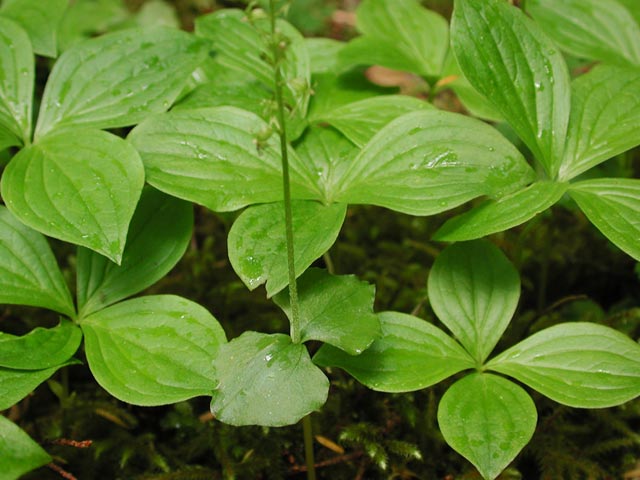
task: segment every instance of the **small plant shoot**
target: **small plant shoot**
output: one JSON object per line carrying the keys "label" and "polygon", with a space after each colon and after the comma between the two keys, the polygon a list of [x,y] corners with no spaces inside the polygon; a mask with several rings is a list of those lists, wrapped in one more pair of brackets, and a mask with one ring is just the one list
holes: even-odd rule
{"label": "small plant shoot", "polygon": [[[0,316],[0,480],[13,480],[45,466],[66,478],[91,478],[86,468],[119,478],[283,478],[303,473],[308,478],[518,478],[532,470],[542,478],[619,478],[624,467],[555,466],[538,447],[576,407],[586,419],[594,408],[619,437],[602,443],[606,452],[628,448],[627,462],[639,462],[636,400],[640,393],[640,356],[637,283],[640,257],[640,185],[637,148],[640,143],[640,9],[634,0],[443,0],[362,0],[347,13],[325,0],[259,0],[237,9],[237,2],[145,2],[136,13],[120,0],[0,0],[0,304],[7,306]],[[77,466],[61,446],[89,446],[73,437],[100,435],[79,417],[87,413],[121,432],[111,438],[97,438],[89,456],[93,467]],[[601,432],[595,423],[546,443],[560,449],[567,438],[592,437]],[[299,13],[313,6],[328,15],[329,23]],[[546,296],[552,274],[559,299],[551,305]],[[596,288],[576,286],[575,277],[597,278]],[[149,412],[154,431],[142,434]],[[179,439],[179,450],[157,444]],[[326,35],[309,38],[313,26]],[[301,423],[302,433],[283,428]]]}

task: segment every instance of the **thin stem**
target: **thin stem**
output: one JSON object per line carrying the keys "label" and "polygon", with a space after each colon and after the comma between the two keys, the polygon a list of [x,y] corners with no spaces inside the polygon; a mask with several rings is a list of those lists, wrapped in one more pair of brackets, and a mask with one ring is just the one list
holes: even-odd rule
{"label": "thin stem", "polygon": [[282,165],[286,237],[288,273],[291,313],[290,334],[293,343],[300,343],[300,336],[298,298],[294,258],[294,251],[293,228],[289,168],[287,138],[283,92],[283,80],[281,70],[281,64],[284,58],[284,49],[287,45],[282,45],[276,31],[275,0],[270,0],[271,43],[273,52],[274,70],[275,97],[277,105],[278,132],[280,140]]}
{"label": "thin stem", "polygon": [[305,462],[307,469],[307,480],[316,480],[315,461],[314,457],[313,444],[313,437],[311,419],[310,413],[302,419],[303,433],[304,438],[305,458]]}

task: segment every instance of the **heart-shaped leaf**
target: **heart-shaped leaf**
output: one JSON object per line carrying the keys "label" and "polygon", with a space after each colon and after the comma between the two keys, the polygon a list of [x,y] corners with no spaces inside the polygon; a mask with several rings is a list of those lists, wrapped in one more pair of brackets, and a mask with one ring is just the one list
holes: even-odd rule
{"label": "heart-shaped leaf", "polygon": [[31,135],[31,128],[32,102],[34,83],[34,55],[27,35],[22,28],[10,20],[0,16],[0,129],[5,129],[3,136],[9,138],[1,142],[6,146],[17,146],[29,142]]}
{"label": "heart-shaped leaf", "polygon": [[236,426],[247,425],[280,426],[290,425],[324,405],[328,394],[329,382],[325,375],[313,364],[304,345],[292,343],[290,337],[280,334],[269,335],[249,331],[220,348],[214,361],[217,376],[220,382],[213,394],[210,411],[222,422]]}
{"label": "heart-shaped leaf", "polygon": [[493,349],[508,325],[516,309],[520,294],[520,279],[517,271],[500,250],[491,243],[479,240],[451,245],[441,252],[434,263],[428,278],[428,293],[432,308],[438,317],[449,329],[467,350],[475,360],[477,365],[481,365]]}
{"label": "heart-shaped leaf", "polygon": [[160,27],[144,29],[130,29],[112,33],[83,42],[66,51],[57,61],[49,77],[42,100],[42,107],[36,128],[36,138],[41,137],[53,128],[61,126],[78,126],[100,128],[110,128],[134,125],[150,114],[166,111],[180,93],[190,75],[206,56],[205,44],[194,36],[171,28]]}
{"label": "heart-shaped leaf", "polygon": [[452,23],[452,43],[459,65],[472,86],[490,100],[542,164],[550,177],[555,180],[562,157],[569,115],[570,99],[569,74],[561,53],[535,22],[525,16],[523,12],[502,0],[456,0]]}
{"label": "heart-shaped leaf", "polygon": [[[300,328],[300,341],[317,340],[330,344],[352,355],[361,354],[380,334],[379,322],[373,311],[375,287],[365,282],[361,282],[354,276],[334,276],[324,270],[312,268],[307,270],[298,281],[298,288]],[[274,296],[274,302],[281,307],[291,320],[292,316],[288,289]]]}
{"label": "heart-shaped leaf", "polygon": [[127,297],[136,294],[166,275],[176,264],[183,255],[191,238],[193,223],[193,208],[191,204],[167,195],[148,187],[143,192],[131,222],[121,263],[119,266],[90,250],[79,247],[76,261],[77,275],[77,294],[80,317],[86,316]]}
{"label": "heart-shaped leaf", "polygon": [[565,51],[577,57],[608,62],[614,62],[640,65],[640,27],[634,20],[630,12],[616,0],[564,0],[560,2],[552,0],[531,0],[526,2],[526,10],[538,23],[543,30]]}
{"label": "heart-shaped leaf", "polygon": [[640,179],[594,179],[572,184],[570,194],[590,221],[612,242],[630,256],[640,261],[640,213]]}
{"label": "heart-shaped leaf", "polygon": [[8,419],[0,415],[0,451],[4,452],[0,458],[0,468],[4,480],[13,480],[19,478],[24,474],[32,470],[51,462],[52,458],[32,439],[21,429]]}
{"label": "heart-shaped leaf", "polygon": [[360,382],[372,389],[385,392],[405,392],[423,389],[463,370],[475,367],[473,360],[461,346],[437,327],[419,318],[396,312],[378,313],[382,335],[366,350],[355,357],[329,345],[323,345],[313,359],[316,364],[326,367],[338,367],[345,370]]}
{"label": "heart-shaped leaf", "polygon": [[35,53],[49,57],[56,57],[57,53],[57,33],[58,25],[70,0],[48,0],[44,2],[40,0],[4,0],[0,9],[0,15],[11,19],[20,25],[28,34]]}
{"label": "heart-shaped leaf", "polygon": [[45,238],[39,233],[29,228],[19,221],[4,207],[0,207],[0,303],[27,305],[48,308],[73,318],[75,317],[75,308],[65,281],[54,256]]}
{"label": "heart-shaped leaf", "polygon": [[386,95],[362,100],[344,105],[322,114],[313,118],[313,122],[328,123],[341,132],[357,146],[362,147],[381,129],[394,119],[404,114],[420,110],[434,108],[430,103],[416,98],[402,95]]}
{"label": "heart-shaped leaf", "polygon": [[[236,220],[228,235],[228,255],[233,268],[248,288],[252,290],[265,283],[268,298],[276,294],[288,285],[287,248],[284,221],[284,203],[274,203],[247,208]],[[300,276],[315,260],[321,256],[333,245],[343,224],[346,212],[346,204],[335,204],[326,206],[316,202],[302,201],[293,201],[292,206],[292,217],[296,276]]]}
{"label": "heart-shaped leaf", "polygon": [[144,169],[138,153],[130,144],[112,134],[95,130],[70,130],[49,135],[18,153],[7,166],[1,180],[2,195],[8,208],[23,223],[47,235],[93,249],[119,264],[125,244],[128,226],[144,183]]}
{"label": "heart-shaped leaf", "polygon": [[82,334],[79,328],[71,321],[63,319],[57,327],[48,329],[39,327],[22,336],[16,336],[0,332],[0,367],[22,370],[38,370],[58,366],[69,360],[71,356],[75,353],[80,345]]}
{"label": "heart-shaped leaf", "polygon": [[[177,197],[199,203],[215,211],[235,210],[250,204],[282,200],[282,173],[279,143],[266,122],[252,113],[231,107],[215,107],[191,110],[179,110],[151,117],[133,130],[128,138],[139,151],[145,165],[148,182],[157,188]],[[293,198],[319,198],[319,193],[314,192],[316,180],[306,167],[296,160],[295,152],[290,149],[292,193]]]}
{"label": "heart-shaped leaf", "polygon": [[621,404],[640,396],[640,345],[625,335],[609,327],[585,322],[576,322],[556,325],[541,331],[527,338],[496,357],[487,364],[487,368],[513,377],[552,399],[563,404],[580,408],[602,408]]}
{"label": "heart-shaped leaf", "polygon": [[216,385],[217,381],[211,361],[219,347],[226,342],[225,334],[216,319],[203,307],[183,298],[169,295],[143,297],[125,301],[102,310],[83,319],[81,325],[84,334],[87,359],[92,372],[99,384],[113,396],[128,403],[146,406],[167,404],[210,393]]}
{"label": "heart-shaped leaf", "polygon": [[357,29],[364,35],[357,38],[342,49],[340,53],[342,65],[364,64],[369,65],[381,65],[393,69],[407,71],[430,77],[439,76],[449,45],[449,31],[447,21],[436,13],[423,8],[417,0],[395,0],[391,2],[384,0],[363,0],[357,10]]}
{"label": "heart-shaped leaf", "polygon": [[488,200],[464,214],[459,215],[447,221],[434,235],[434,240],[452,242],[476,239],[514,227],[529,220],[541,212],[549,208],[562,197],[568,188],[568,184],[544,181],[534,183],[524,189],[496,200]]}
{"label": "heart-shaped leaf", "polygon": [[341,179],[334,198],[345,203],[372,204],[415,215],[429,215],[445,211],[481,195],[503,195],[515,190],[533,180],[534,173],[517,149],[493,128],[478,120],[461,115],[433,109],[406,114],[394,120],[376,134],[349,166]]}
{"label": "heart-shaped leaf", "polygon": [[560,171],[560,177],[568,180],[600,163],[640,144],[640,69],[635,69],[601,65],[572,82],[572,105],[566,149]]}
{"label": "heart-shaped leaf", "polygon": [[452,448],[473,463],[485,480],[493,480],[500,474],[530,440],[535,430],[537,419],[536,408],[531,398],[522,388],[510,381],[491,374],[475,373],[456,382],[443,396],[438,408],[438,421],[440,429],[446,441]]}

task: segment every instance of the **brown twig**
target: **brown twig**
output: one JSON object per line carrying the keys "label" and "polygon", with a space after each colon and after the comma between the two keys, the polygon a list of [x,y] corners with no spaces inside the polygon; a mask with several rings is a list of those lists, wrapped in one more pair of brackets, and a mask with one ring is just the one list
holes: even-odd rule
{"label": "brown twig", "polygon": [[69,472],[68,472],[58,465],[52,462],[48,464],[47,463],[47,467],[59,474],[60,476],[66,480],[78,480],[74,475]]}
{"label": "brown twig", "polygon": [[[354,460],[361,457],[365,453],[362,451],[356,451],[351,453],[334,457],[327,460],[321,462],[315,463],[315,468],[321,468],[330,466]],[[293,465],[289,470],[288,475],[293,475],[307,471],[306,465]]]}
{"label": "brown twig", "polygon": [[59,438],[51,441],[50,443],[58,445],[74,447],[75,448],[88,448],[92,445],[93,441],[91,440],[83,440],[79,441],[70,439],[63,438]]}

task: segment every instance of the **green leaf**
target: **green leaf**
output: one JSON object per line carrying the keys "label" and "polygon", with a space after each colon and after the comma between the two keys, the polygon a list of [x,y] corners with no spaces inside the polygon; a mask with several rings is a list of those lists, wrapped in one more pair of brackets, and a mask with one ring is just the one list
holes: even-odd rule
{"label": "green leaf", "polygon": [[381,129],[394,119],[404,114],[419,110],[430,109],[434,107],[427,102],[413,97],[401,95],[388,95],[361,100],[336,108],[312,119],[317,123],[328,123],[341,132],[357,146],[362,147]]}
{"label": "green leaf", "polygon": [[85,337],[85,346],[88,363],[98,383],[114,397],[131,404],[147,406],[174,403],[197,396],[209,394],[218,382],[210,362],[220,346],[226,342],[225,334],[217,321],[206,309],[195,303],[180,297],[169,295],[161,295],[137,298],[119,303],[84,318],[81,324]]}
{"label": "green leaf", "polygon": [[2,195],[9,209],[23,223],[47,235],[90,248],[119,263],[124,249],[128,226],[144,183],[143,165],[136,150],[128,143],[115,135],[95,130],[70,130],[49,135],[18,153],[5,169],[1,182]]}
{"label": "green leaf", "polygon": [[[267,298],[273,296],[288,285],[287,251],[284,221],[284,203],[275,203],[249,207],[238,217],[230,230],[228,238],[228,253],[231,264],[235,271],[249,289],[253,290],[262,284],[266,284]],[[343,223],[346,213],[346,204],[334,204],[326,206],[316,202],[302,201],[292,201],[292,217],[296,276],[300,276],[315,260],[321,256],[334,244]]]}
{"label": "green leaf", "polygon": [[340,52],[343,64],[375,64],[398,70],[408,71],[429,77],[439,76],[449,45],[449,31],[447,21],[438,14],[424,8],[415,0],[396,0],[392,3],[385,0],[363,0],[357,10],[357,28],[364,35],[350,42]]}
{"label": "green leaf", "polygon": [[503,195],[515,190],[533,180],[534,173],[517,149],[493,128],[478,120],[461,115],[433,109],[402,115],[379,131],[349,166],[336,190],[335,200],[346,203],[372,204],[415,215],[431,215],[455,207],[481,195]]}
{"label": "green leaf", "polygon": [[442,433],[447,443],[455,450],[474,464],[484,478],[488,480],[495,479],[508,465],[531,439],[535,429],[537,420],[536,408],[531,398],[522,388],[510,381],[491,374],[475,373],[456,382],[443,396],[438,408],[438,422]]}
{"label": "green leaf", "polygon": [[214,361],[219,384],[213,393],[210,409],[217,419],[225,423],[238,426],[247,425],[282,426],[294,424],[303,417],[324,405],[328,394],[329,382],[325,375],[313,364],[304,345],[291,343],[290,337],[282,334],[270,335],[248,331],[220,348]]}
{"label": "green leaf", "polygon": [[5,127],[2,125],[0,125],[0,154],[3,156],[0,160],[0,167],[4,166],[9,160],[5,157],[10,153],[5,150],[10,147],[14,146],[18,147],[22,145],[21,139],[11,132]]}
{"label": "green leaf", "polygon": [[640,395],[640,345],[625,335],[611,328],[587,322],[576,322],[556,325],[541,331],[527,338],[490,361],[487,368],[513,377],[557,402],[574,407],[583,408],[603,408],[622,404],[635,398]]}
{"label": "green leaf", "polygon": [[77,256],[77,294],[80,317],[86,316],[127,297],[136,294],[162,278],[173,268],[183,255],[191,239],[193,223],[193,208],[191,204],[166,195],[149,187],[144,190],[131,222],[121,264],[119,266],[90,250],[80,247]]}
{"label": "green leaf", "polygon": [[326,204],[332,203],[332,196],[337,184],[344,172],[359,150],[348,140],[335,129],[313,126],[307,130],[302,138],[297,143],[295,148],[301,164],[308,166],[314,173],[316,188],[322,193],[321,197]]}
{"label": "green leaf", "polygon": [[448,220],[434,235],[433,240],[452,242],[476,239],[514,227],[527,221],[556,203],[564,194],[567,190],[569,184],[544,181],[534,183],[525,189],[495,200],[488,200],[469,211]]}
{"label": "green leaf", "polygon": [[577,78],[572,85],[572,105],[566,149],[560,171],[560,177],[568,180],[604,161],[634,147],[640,143],[640,69],[625,68],[600,65],[587,74]]}
{"label": "green leaf", "polygon": [[3,480],[14,480],[31,471],[52,461],[52,458],[32,439],[20,428],[4,416],[0,416],[0,451],[4,452],[0,458],[0,469]]}
{"label": "green leaf", "polygon": [[37,54],[49,57],[57,57],[57,33],[58,25],[68,5],[68,0],[48,0],[44,2],[41,0],[4,0],[0,9],[0,15],[7,18],[11,19],[17,23],[28,33],[33,49]]}
{"label": "green leaf", "polygon": [[[320,269],[310,268],[298,280],[300,332],[301,341],[318,340],[332,345],[352,355],[361,354],[380,334],[380,326],[377,317],[373,312],[375,293],[375,287],[365,282],[361,282],[354,276],[336,276]],[[281,307],[288,317],[292,319],[288,288],[274,296],[274,302]]]}
{"label": "green leaf", "polygon": [[56,260],[47,242],[43,236],[29,228],[19,221],[4,207],[0,207],[0,303],[25,305],[48,308],[73,318],[75,317],[75,310],[71,296]]}
{"label": "green leaf", "polygon": [[[267,124],[254,114],[231,107],[215,107],[192,110],[179,110],[151,117],[134,129],[129,136],[130,141],[140,153],[144,163],[148,182],[160,190],[183,199],[199,203],[215,211],[227,211],[236,210],[247,205],[281,200],[283,195],[280,150],[279,142]],[[318,198],[320,194],[315,191],[316,179],[296,157],[295,152],[290,150],[292,193],[293,198]]]}
{"label": "green leaf", "polygon": [[378,391],[389,392],[403,392],[419,390],[435,384],[461,371],[474,367],[474,362],[467,352],[456,342],[437,327],[417,317],[397,312],[385,312],[378,314],[382,335],[366,350],[357,356],[353,356],[329,345],[323,345],[313,359],[316,364],[326,367],[338,367],[345,370],[366,386]]}
{"label": "green leaf", "polygon": [[434,263],[428,278],[428,293],[432,308],[438,317],[449,329],[467,350],[475,360],[477,365],[481,365],[493,349],[508,325],[518,304],[520,292],[520,279],[517,271],[500,250],[489,242],[480,240],[451,245],[441,252]]}
{"label": "green leaf", "polygon": [[576,183],[571,186],[569,193],[592,223],[612,242],[622,250],[636,260],[640,261],[640,244],[638,240],[640,236],[640,179],[595,179]]}
{"label": "green leaf", "polygon": [[[247,19],[245,12],[235,9],[223,9],[211,14],[197,18],[195,24],[197,35],[211,41],[212,52],[217,62],[224,67],[244,72],[273,91],[274,85],[273,67],[270,62],[272,51],[269,41],[270,26],[267,18],[255,18]],[[304,38],[295,28],[285,21],[278,19],[277,30],[284,38],[286,44],[285,57],[282,67],[285,84],[285,100],[291,110],[298,110],[302,118],[306,115],[309,98],[311,93],[309,56]]]}
{"label": "green leaf", "polygon": [[453,50],[449,50],[440,80],[436,84],[433,94],[437,94],[440,90],[449,89],[453,91],[464,106],[473,116],[499,123],[504,121],[501,116],[492,105],[490,101],[471,86],[469,82],[464,76],[458,64]]}
{"label": "green leaf", "polygon": [[[0,410],[4,410],[9,408],[24,398],[37,388],[36,387],[53,375],[56,371],[64,365],[57,365],[50,368],[39,370],[20,370],[4,368],[0,367],[0,392],[3,392],[0,396]],[[2,456],[0,456],[0,465],[2,461]]]}
{"label": "green leaf", "polygon": [[5,146],[16,146],[30,142],[31,130],[32,103],[34,84],[34,56],[28,36],[17,24],[0,16],[0,130],[7,129],[2,134],[10,139],[3,142]]}
{"label": "green leaf", "polygon": [[624,6],[631,14],[634,19],[635,19],[636,23],[640,25],[640,3],[637,2],[637,0],[618,0],[618,2]]}
{"label": "green leaf", "polygon": [[338,60],[339,52],[347,43],[329,38],[319,38],[305,38],[306,48],[308,52],[309,56],[311,73],[313,74],[334,72],[338,70]]}
{"label": "green leaf", "polygon": [[456,0],[452,23],[452,43],[459,65],[472,86],[490,100],[542,164],[552,180],[556,177],[562,156],[569,115],[570,99],[569,75],[563,58],[557,47],[548,39],[537,24],[527,17],[518,9],[501,0]]}
{"label": "green leaf", "polygon": [[39,327],[22,336],[16,336],[0,332],[0,367],[22,370],[38,370],[58,366],[69,360],[79,347],[82,337],[81,331],[75,324],[68,320],[62,319],[58,326],[48,329]]}
{"label": "green leaf", "polygon": [[640,28],[628,10],[616,0],[565,0],[558,2],[551,0],[529,0],[526,4],[526,10],[538,23],[543,30],[565,51],[577,57],[595,60],[640,65]]}
{"label": "green leaf", "polygon": [[251,112],[268,121],[266,103],[272,103],[272,98],[273,94],[256,81],[237,81],[227,84],[221,84],[217,81],[213,81],[202,84],[197,87],[175,105],[172,110],[194,109],[226,106],[230,106]]}
{"label": "green leaf", "polygon": [[122,0],[74,0],[64,14],[60,22],[58,30],[58,48],[62,53],[74,45],[86,39],[108,31],[122,23],[130,15]]}
{"label": "green leaf", "polygon": [[107,128],[123,127],[136,124],[150,114],[166,111],[179,94],[193,70],[202,62],[206,54],[205,43],[188,33],[168,28],[159,27],[147,29],[130,29],[112,33],[83,42],[66,51],[57,61],[49,77],[42,100],[42,107],[36,128],[36,137],[41,137],[55,127],[75,125],[84,127]]}

